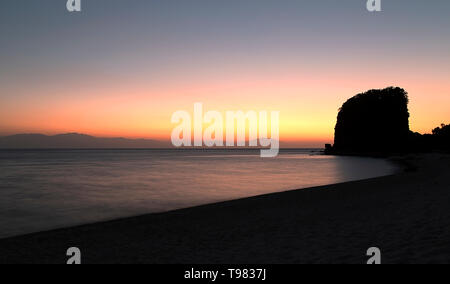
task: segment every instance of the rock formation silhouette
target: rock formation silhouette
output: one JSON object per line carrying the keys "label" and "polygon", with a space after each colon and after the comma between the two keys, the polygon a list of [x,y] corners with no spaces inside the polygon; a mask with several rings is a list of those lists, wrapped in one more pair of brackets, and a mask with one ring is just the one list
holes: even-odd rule
{"label": "rock formation silhouette", "polygon": [[334,145],[327,144],[325,151],[328,154],[363,155],[382,155],[397,154],[415,152],[422,152],[450,150],[450,125],[443,124],[431,132],[434,134],[423,134],[411,132],[409,127],[408,94],[404,89],[397,87],[389,87],[381,90],[372,90],[356,95],[343,104],[339,112],[335,129],[335,138]]}
{"label": "rock formation silhouette", "polygon": [[348,100],[342,107],[339,112],[335,129],[335,138],[334,151],[345,153],[381,153],[402,151],[407,143],[410,132],[409,126],[408,95],[405,89],[390,87],[382,90],[371,90],[367,92],[359,94]]}

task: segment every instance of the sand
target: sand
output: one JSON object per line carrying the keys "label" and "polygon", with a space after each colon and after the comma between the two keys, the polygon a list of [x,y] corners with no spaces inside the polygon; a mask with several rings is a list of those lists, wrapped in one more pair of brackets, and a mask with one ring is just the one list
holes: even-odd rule
{"label": "sand", "polygon": [[438,154],[404,157],[400,160],[410,165],[406,171],[390,176],[360,181],[273,194],[170,212],[143,216],[46,232],[0,240],[0,263],[63,263],[67,262],[66,249],[75,246],[82,250],[82,263],[125,263],[228,264],[329,263],[367,263],[366,251],[370,247],[379,247],[382,253],[382,263],[450,263],[450,156]]}

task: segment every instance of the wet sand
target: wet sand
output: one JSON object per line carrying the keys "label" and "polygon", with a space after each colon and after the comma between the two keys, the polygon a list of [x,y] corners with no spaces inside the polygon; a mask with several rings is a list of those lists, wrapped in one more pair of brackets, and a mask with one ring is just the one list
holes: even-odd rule
{"label": "wet sand", "polygon": [[438,154],[402,157],[401,161],[409,165],[405,171],[391,176],[327,186],[284,192],[163,213],[130,218],[46,232],[0,240],[0,263],[63,263],[67,262],[66,251],[69,247],[81,248],[83,263],[174,263],[178,264],[229,263],[265,263],[269,264],[286,263],[365,263],[368,258],[365,253],[369,247],[381,248],[383,263],[450,263],[450,156]]}

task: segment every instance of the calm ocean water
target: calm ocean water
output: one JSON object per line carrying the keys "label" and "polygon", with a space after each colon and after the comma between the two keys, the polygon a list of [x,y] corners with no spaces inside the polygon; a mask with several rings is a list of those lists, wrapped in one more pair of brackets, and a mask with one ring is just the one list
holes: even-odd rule
{"label": "calm ocean water", "polygon": [[276,159],[261,159],[257,150],[57,150],[41,151],[0,151],[0,238],[39,231],[136,215],[170,210],[268,193],[388,175],[396,170],[395,166],[384,160],[367,158],[322,156],[311,150],[283,150]]}

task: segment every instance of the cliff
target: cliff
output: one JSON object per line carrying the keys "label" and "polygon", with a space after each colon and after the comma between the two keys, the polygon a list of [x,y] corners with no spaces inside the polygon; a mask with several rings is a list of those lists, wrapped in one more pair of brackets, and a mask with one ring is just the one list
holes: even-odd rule
{"label": "cliff", "polygon": [[335,129],[335,143],[333,147],[328,146],[328,150],[334,153],[349,154],[388,153],[399,152],[403,152],[408,144],[408,140],[410,135],[408,103],[408,94],[404,89],[396,87],[391,87],[381,90],[372,90],[357,95],[345,102],[339,112]]}

